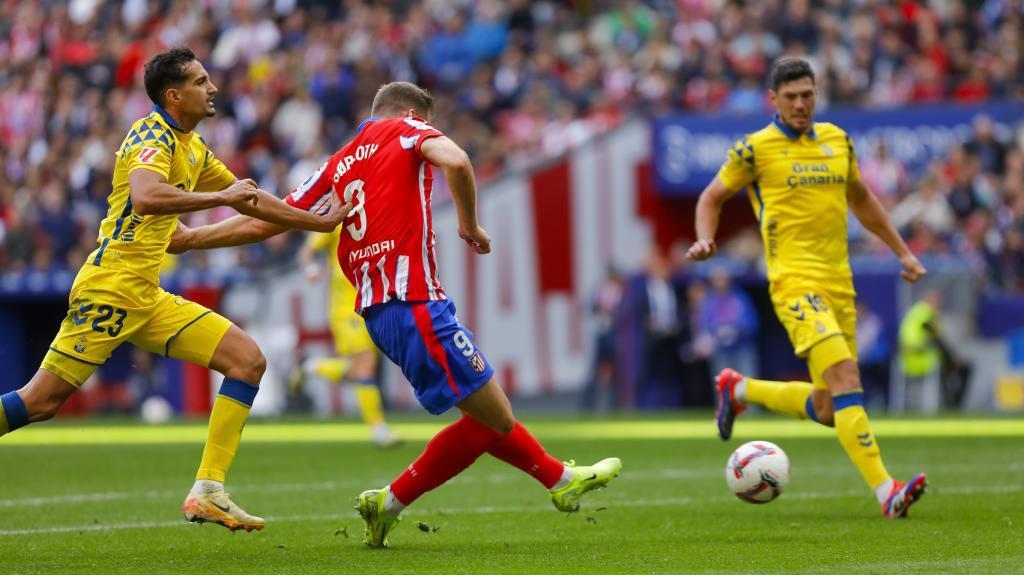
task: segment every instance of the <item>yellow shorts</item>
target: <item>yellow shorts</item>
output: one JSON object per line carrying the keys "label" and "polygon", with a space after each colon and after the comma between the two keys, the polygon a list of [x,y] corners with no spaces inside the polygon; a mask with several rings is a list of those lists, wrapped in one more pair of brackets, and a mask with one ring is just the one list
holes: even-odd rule
{"label": "yellow shorts", "polygon": [[132,273],[86,264],[80,271],[71,289],[68,314],[42,362],[42,367],[78,387],[108,358],[115,348],[126,341],[150,352],[206,366],[224,335],[232,325],[230,321],[205,307],[170,293]]}
{"label": "yellow shorts", "polygon": [[845,359],[857,360],[855,292],[851,290],[829,290],[807,283],[799,283],[780,287],[772,286],[771,295],[776,313],[788,334],[797,356],[808,360],[812,380],[815,388],[828,389],[822,376],[826,369]]}
{"label": "yellow shorts", "polygon": [[351,304],[347,306],[332,302],[330,326],[334,339],[337,353],[341,356],[349,356],[368,351],[375,351],[376,347],[367,331],[362,316],[355,312]]}

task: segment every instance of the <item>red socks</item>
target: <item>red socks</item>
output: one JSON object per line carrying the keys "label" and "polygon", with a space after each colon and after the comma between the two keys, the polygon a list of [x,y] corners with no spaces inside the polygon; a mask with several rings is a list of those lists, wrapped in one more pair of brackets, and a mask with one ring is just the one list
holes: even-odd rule
{"label": "red socks", "polygon": [[503,436],[466,415],[442,430],[428,442],[423,453],[390,484],[391,494],[406,507],[425,493],[441,485],[470,466],[479,456],[486,452],[528,473],[549,489],[557,483],[564,471],[564,465],[546,452],[537,440],[518,421],[510,435]]}
{"label": "red socks", "polygon": [[423,453],[390,484],[391,493],[404,505],[409,505],[423,494],[441,485],[465,469],[487,450],[489,446],[503,436],[464,414],[459,420],[442,430],[428,442]]}
{"label": "red socks", "polygon": [[517,421],[514,428],[509,435],[500,438],[489,446],[487,450],[489,454],[518,468],[534,477],[548,489],[554,486],[562,476],[564,469],[564,464],[547,453],[543,447],[524,426]]}

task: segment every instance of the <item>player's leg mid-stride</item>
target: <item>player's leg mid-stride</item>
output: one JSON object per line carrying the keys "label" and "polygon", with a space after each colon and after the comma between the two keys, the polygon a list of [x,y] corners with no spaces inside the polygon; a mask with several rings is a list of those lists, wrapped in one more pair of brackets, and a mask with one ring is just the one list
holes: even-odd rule
{"label": "player's leg mid-stride", "polygon": [[573,462],[563,463],[548,454],[527,429],[514,419],[508,399],[493,378],[458,404],[464,415],[433,437],[422,454],[387,487],[363,492],[357,499],[356,507],[365,522],[364,543],[371,548],[383,548],[389,546],[388,533],[398,525],[401,511],[425,493],[441,485],[468,467],[483,453],[488,453],[520,469],[534,477],[549,491],[554,506],[560,511],[573,512],[578,510],[582,496],[589,491],[604,487],[620,472],[622,465],[618,458],[605,459],[591,466],[575,466]]}
{"label": "player's leg mid-stride", "polygon": [[[906,517],[911,506],[924,495],[927,485],[926,475],[922,473],[905,482],[896,481],[890,476],[883,463],[878,443],[871,430],[864,404],[856,364],[847,358],[829,367],[822,376],[831,391],[831,395],[804,382],[773,382],[746,377],[731,369],[723,370],[717,377],[717,404],[716,419],[720,436],[724,440],[731,438],[734,419],[746,409],[747,403],[756,403],[773,411],[801,419],[810,419],[822,424],[835,427],[841,444],[875,494],[883,516],[887,519]],[[813,360],[809,363],[813,371],[815,364]]]}
{"label": "player's leg mid-stride", "polygon": [[183,503],[182,511],[188,521],[201,524],[208,522],[220,524],[233,531],[241,529],[248,531],[263,529],[265,522],[262,518],[251,515],[232,501],[224,488],[225,477],[239,445],[242,431],[266,366],[265,359],[253,340],[238,328],[233,325],[218,345],[210,364],[211,368],[224,374],[225,378],[217,396],[211,413],[207,441],[194,485]]}

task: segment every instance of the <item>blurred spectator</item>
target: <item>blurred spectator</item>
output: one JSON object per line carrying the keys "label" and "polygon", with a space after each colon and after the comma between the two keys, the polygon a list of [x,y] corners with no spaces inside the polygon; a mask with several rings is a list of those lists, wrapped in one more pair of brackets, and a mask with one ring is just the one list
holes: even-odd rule
{"label": "blurred spectator", "polygon": [[706,284],[698,280],[685,285],[686,315],[690,329],[686,331],[681,339],[681,352],[684,380],[684,406],[689,407],[700,406],[709,407],[714,405],[713,384],[709,360],[713,353],[710,339],[699,337],[699,327],[708,292]]}
{"label": "blurred spectator", "polygon": [[[121,2],[0,1],[0,269],[77,266],[93,238],[111,185],[112,156],[129,124],[151,108],[142,88],[141,66],[156,50],[185,42],[202,58],[218,88],[218,114],[201,129],[220,158],[240,177],[252,177],[273,192],[286,193],[295,178],[281,177],[291,164],[315,165],[346,140],[367,112],[375,88],[388,80],[413,80],[435,91],[435,125],[454,135],[471,155],[483,181],[504,169],[538,163],[615,126],[629,115],[672,111],[762,113],[769,107],[762,93],[770,61],[782,54],[808,56],[820,74],[819,110],[834,102],[853,106],[893,106],[926,101],[983,102],[1024,96],[1024,58],[1021,58],[1021,7],[1009,2],[813,2],[809,0],[778,0],[774,2],[631,0],[623,3],[564,3],[547,0],[375,3],[125,0]],[[974,133],[938,174],[939,196],[948,199],[951,221],[928,186],[914,186],[919,174],[899,174],[904,169],[879,148],[875,159],[865,152],[862,173],[889,209],[901,203],[923,250],[947,251],[952,237],[978,208],[991,213],[990,225],[1002,237],[990,248],[990,266],[1018,258],[1014,232],[1024,224],[1020,171],[1013,172],[1014,142],[1004,138],[990,120],[979,116]],[[1018,276],[990,270],[995,285],[1020,289]],[[185,268],[205,262],[200,256],[182,257]],[[929,188],[907,202],[909,189]],[[870,249],[867,238],[851,251]]]}
{"label": "blurred spectator", "polygon": [[[955,348],[943,332],[941,318],[942,298],[939,292],[931,290],[923,295],[921,300],[911,307],[900,326],[901,351],[904,355],[904,371],[909,374],[924,373],[916,376],[922,384],[922,407],[927,411],[933,411],[939,407],[961,407],[972,368]],[[908,385],[919,382],[910,378]]]}
{"label": "blurred spectator", "polygon": [[156,356],[144,350],[132,346],[131,351],[131,370],[128,383],[130,392],[136,411],[141,410],[143,403],[152,396],[161,396],[166,392],[166,370],[158,369],[159,365]]}
{"label": "blurred spectator", "polygon": [[581,407],[585,410],[597,410],[604,411],[614,407],[616,398],[616,385],[621,375],[616,372],[616,361],[617,357],[615,321],[622,299],[624,288],[624,278],[615,268],[609,268],[594,297],[591,310],[594,316],[595,330],[593,347],[594,351],[588,378],[583,391]]}
{"label": "blurred spectator", "polygon": [[649,256],[642,289],[636,302],[637,308],[634,313],[643,323],[643,351],[637,393],[637,405],[642,408],[680,406],[683,386],[680,360],[681,334],[685,307],[678,299],[676,289],[671,280],[668,262],[658,249],[654,249]]}
{"label": "blurred spectator", "polygon": [[863,181],[879,199],[885,207],[891,209],[904,192],[907,186],[907,173],[905,167],[898,161],[890,157],[885,142],[880,140],[876,146],[873,154],[858,161]]}
{"label": "blurred spectator", "polygon": [[856,338],[858,362],[862,384],[869,404],[883,407],[887,405],[889,393],[891,345],[882,320],[863,300],[859,299],[856,302]]}
{"label": "blurred spectator", "polygon": [[917,190],[913,192],[901,201],[891,212],[891,218],[894,225],[898,228],[906,228],[910,223],[919,222],[926,225],[933,231],[943,233],[950,231],[954,223],[953,214],[948,202],[940,188],[941,182],[935,175],[928,175],[919,182]]}
{"label": "blurred spectator", "polygon": [[1007,153],[1006,146],[997,139],[994,132],[994,124],[989,116],[981,115],[974,119],[974,133],[971,139],[964,144],[965,150],[978,158],[982,171],[999,174],[1003,172]]}
{"label": "blurred spectator", "polygon": [[711,373],[713,377],[726,368],[732,368],[744,374],[758,373],[758,356],[755,342],[759,327],[757,312],[745,291],[732,285],[732,277],[727,269],[719,267],[712,270],[710,277],[710,289],[703,298],[698,311],[697,339],[704,343],[699,344],[709,359]]}

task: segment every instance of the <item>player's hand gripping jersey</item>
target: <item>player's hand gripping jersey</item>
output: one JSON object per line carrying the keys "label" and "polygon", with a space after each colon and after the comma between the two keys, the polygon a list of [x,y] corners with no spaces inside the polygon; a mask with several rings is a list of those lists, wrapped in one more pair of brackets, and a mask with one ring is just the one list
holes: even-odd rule
{"label": "player's hand gripping jersey", "polygon": [[360,310],[393,300],[412,301],[445,300],[444,291],[438,281],[430,205],[432,181],[431,165],[422,156],[420,148],[424,141],[443,134],[421,119],[408,117],[384,119],[370,118],[362,124],[355,139],[337,152],[309,178],[294,190],[286,200],[292,206],[319,213],[327,210],[331,191],[335,190],[345,203],[353,203],[353,210],[344,222],[337,254],[340,266],[357,291],[355,309]]}

